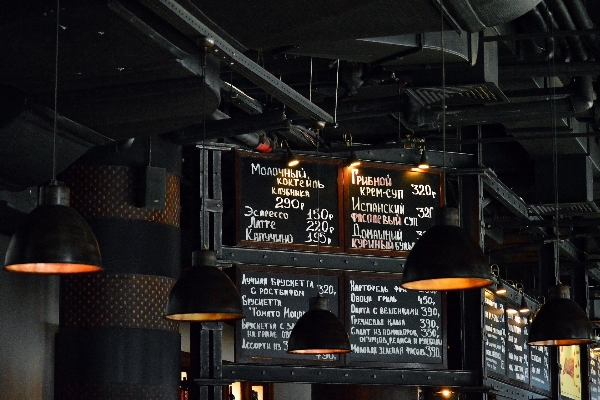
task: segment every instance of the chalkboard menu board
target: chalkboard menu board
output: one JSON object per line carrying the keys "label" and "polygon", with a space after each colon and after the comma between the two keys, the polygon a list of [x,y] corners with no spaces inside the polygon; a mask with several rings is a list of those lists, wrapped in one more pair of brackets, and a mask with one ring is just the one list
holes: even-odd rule
{"label": "chalkboard menu board", "polygon": [[350,334],[352,353],[346,354],[346,363],[355,365],[366,362],[385,363],[430,364],[432,368],[442,367],[445,362],[445,337],[442,329],[443,323],[443,301],[441,292],[425,292],[407,291],[401,287],[401,275],[383,275],[363,273],[347,273],[346,278],[346,326]]}
{"label": "chalkboard menu board", "polygon": [[504,379],[508,378],[516,383],[527,385],[532,389],[539,389],[548,393],[551,389],[549,351],[547,346],[536,347],[526,345],[529,333],[529,321],[527,316],[519,314],[515,304],[496,295],[492,291],[484,289],[484,303],[483,312],[485,348],[485,362],[487,375],[496,378]]}
{"label": "chalkboard menu board", "polygon": [[531,385],[544,390],[549,391],[551,390],[550,381],[550,367],[549,350],[547,346],[530,346],[530,381]]}
{"label": "chalkboard menu board", "polygon": [[244,152],[236,152],[237,218],[237,243],[254,247],[315,249],[318,245],[322,251],[340,251],[342,243],[340,226],[341,204],[338,187],[341,183],[341,169],[339,160],[303,157],[300,166],[288,168],[281,157],[266,157]]}
{"label": "chalkboard menu board", "polygon": [[305,271],[282,268],[246,267],[238,267],[236,279],[242,299],[245,318],[237,323],[236,336],[236,361],[241,362],[265,361],[272,360],[276,362],[288,360],[300,361],[333,362],[339,361],[339,355],[299,355],[287,353],[287,341],[296,322],[308,309],[310,297],[314,297],[319,293],[329,298],[329,309],[338,316],[339,276],[329,272],[325,275],[314,270],[310,274]]}
{"label": "chalkboard menu board", "polygon": [[384,254],[393,251],[406,256],[421,235],[434,224],[436,210],[441,206],[441,197],[440,174],[432,172],[417,172],[395,165],[364,163],[357,169],[345,169],[344,180],[345,201],[346,251],[353,252]]}
{"label": "chalkboard menu board", "polygon": [[499,299],[489,290],[484,290],[484,302],[485,354],[486,367],[489,372],[506,375],[506,336],[505,313],[505,302]]}
{"label": "chalkboard menu board", "polygon": [[517,311],[513,307],[513,313],[507,313],[507,345],[506,347],[508,359],[508,377],[524,383],[529,383],[529,353],[527,343],[529,325],[527,319],[520,316]]}
{"label": "chalkboard menu board", "polygon": [[592,350],[590,350],[590,354],[589,383],[589,388],[590,400],[600,400],[600,360],[598,355]]}

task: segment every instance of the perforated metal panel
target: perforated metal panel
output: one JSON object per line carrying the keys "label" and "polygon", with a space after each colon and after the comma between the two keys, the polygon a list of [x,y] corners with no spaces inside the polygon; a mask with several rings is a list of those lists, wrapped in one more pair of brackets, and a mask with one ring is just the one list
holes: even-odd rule
{"label": "perforated metal panel", "polygon": [[115,218],[124,219],[143,220],[171,225],[176,227],[180,227],[180,181],[178,177],[167,173],[166,190],[166,205],[164,210],[154,210],[136,207],[136,185],[140,181],[135,179],[137,171],[129,167],[115,166],[95,166],[75,165],[68,169],[61,178],[71,187],[71,206],[80,212],[84,218],[95,219]]}
{"label": "perforated metal panel", "polygon": [[99,274],[95,275],[64,277],[62,281],[60,315],[60,326],[72,328],[111,327],[153,329],[159,330],[178,331],[178,324],[164,319],[165,307],[169,294],[175,280],[164,277],[145,275],[114,275]]}

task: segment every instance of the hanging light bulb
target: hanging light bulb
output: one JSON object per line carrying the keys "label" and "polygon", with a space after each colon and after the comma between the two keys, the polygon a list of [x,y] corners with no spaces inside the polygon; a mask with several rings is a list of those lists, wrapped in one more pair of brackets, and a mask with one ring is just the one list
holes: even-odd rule
{"label": "hanging light bulb", "polygon": [[430,166],[427,155],[426,154],[424,146],[421,150],[420,160],[419,161],[417,167],[420,169],[428,169],[431,167]]}
{"label": "hanging light bulb", "polygon": [[555,288],[555,296],[545,303],[534,316],[530,326],[528,344],[534,346],[553,346],[584,345],[594,343],[592,325],[584,311],[575,302],[570,299],[569,285],[560,285]]}
{"label": "hanging light bulb", "polygon": [[507,292],[507,290],[502,280],[500,279],[495,292],[498,295],[504,296]]}
{"label": "hanging light bulb", "polygon": [[508,305],[506,309],[507,314],[512,315],[518,314],[518,310],[515,308],[509,305]]}
{"label": "hanging light bulb", "polygon": [[294,154],[286,140],[285,144],[286,148],[286,156],[285,161],[287,166],[291,168],[296,166],[299,165],[300,161],[296,155]]}
{"label": "hanging light bulb", "polygon": [[521,302],[520,306],[519,311],[521,314],[526,314],[530,313],[530,309],[527,303],[525,295],[522,292],[521,298]]}
{"label": "hanging light bulb", "polygon": [[324,354],[347,353],[351,351],[349,337],[341,321],[328,309],[329,299],[320,295],[309,299],[309,309],[296,323],[289,338],[287,352],[294,354]]}
{"label": "hanging light bulb", "polygon": [[53,181],[49,184],[40,188],[39,201],[39,206],[29,214],[23,224],[18,227],[11,239],[5,257],[5,269],[12,272],[17,272],[37,274],[67,274],[96,272],[102,270],[100,250],[96,239],[90,227],[80,214],[69,206],[70,200],[70,189],[61,182]]}
{"label": "hanging light bulb", "polygon": [[493,282],[491,270],[483,253],[479,247],[469,239],[465,232],[458,226],[458,210],[449,208],[442,208],[439,213],[439,223],[426,231],[416,243],[405,261],[402,286],[407,289],[418,290],[462,290],[490,286]]}
{"label": "hanging light bulb", "polygon": [[454,393],[454,392],[447,388],[445,388],[436,393],[438,394],[442,397],[447,399],[451,398]]}
{"label": "hanging light bulb", "polygon": [[356,154],[353,152],[352,151],[350,157],[348,160],[347,166],[350,168],[355,168],[361,165],[361,160],[357,158]]}
{"label": "hanging light bulb", "polygon": [[241,298],[237,289],[231,280],[218,266],[216,255],[215,251],[205,250],[193,252],[192,267],[179,278],[172,289],[167,303],[165,318],[178,321],[204,322],[234,320],[243,318],[243,310]]}

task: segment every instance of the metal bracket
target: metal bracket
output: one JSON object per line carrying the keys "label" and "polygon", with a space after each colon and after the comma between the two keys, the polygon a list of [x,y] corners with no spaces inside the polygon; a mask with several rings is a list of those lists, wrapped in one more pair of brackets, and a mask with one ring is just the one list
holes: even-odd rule
{"label": "metal bracket", "polygon": [[223,211],[223,202],[222,200],[210,199],[205,199],[204,202],[205,207],[206,205],[206,210],[207,212],[218,213],[222,213]]}

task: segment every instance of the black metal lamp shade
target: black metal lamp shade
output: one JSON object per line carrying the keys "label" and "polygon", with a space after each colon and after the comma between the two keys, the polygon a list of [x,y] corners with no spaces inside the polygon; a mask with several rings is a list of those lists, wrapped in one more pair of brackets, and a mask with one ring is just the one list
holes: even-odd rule
{"label": "black metal lamp shade", "polygon": [[[471,241],[463,230],[457,226],[449,224],[454,216],[445,216],[442,224],[436,225],[426,231],[410,252],[405,263],[402,286],[407,289],[418,290],[429,290],[438,291],[461,290],[486,287],[493,283],[491,270],[481,249],[475,243]],[[440,213],[450,213],[449,209],[441,209]]]}
{"label": "black metal lamp shade", "polygon": [[355,168],[361,165],[361,160],[359,159],[358,158],[354,152],[351,152],[350,158],[348,159],[347,166],[350,168]]}
{"label": "black metal lamp shade", "polygon": [[542,306],[533,318],[529,331],[528,344],[534,346],[555,346],[584,345],[594,343],[593,334],[593,328],[585,312],[573,301],[569,297],[569,288],[565,284],[558,287],[560,297],[553,297]]}
{"label": "black metal lamp shade", "polygon": [[23,224],[18,227],[12,237],[7,250],[5,260],[5,269],[12,272],[16,272],[36,274],[67,274],[96,272],[102,270],[100,250],[96,239],[90,227],[80,214],[69,206],[70,189],[59,182],[54,182],[41,188],[39,206],[29,214]]}
{"label": "black metal lamp shade", "polygon": [[422,149],[421,152],[420,158],[417,167],[420,169],[426,169],[430,168],[429,160],[428,159],[425,149]]}
{"label": "black metal lamp shade", "polygon": [[291,150],[288,145],[286,156],[286,165],[289,167],[293,167],[297,166],[300,162],[298,158]]}
{"label": "black metal lamp shade", "polygon": [[524,295],[522,295],[521,300],[520,309],[519,307],[519,312],[523,314],[527,314],[530,313],[530,309],[527,303],[526,299]]}
{"label": "black metal lamp shade", "polygon": [[324,354],[347,353],[351,351],[349,337],[342,323],[328,308],[328,298],[321,296],[309,298],[309,309],[296,323],[292,331],[289,339],[287,352],[295,354]]}
{"label": "black metal lamp shade", "polygon": [[165,318],[178,321],[209,322],[243,319],[243,310],[241,298],[233,282],[217,265],[216,252],[208,250],[193,252],[193,266],[178,279],[171,291],[167,305]]}

